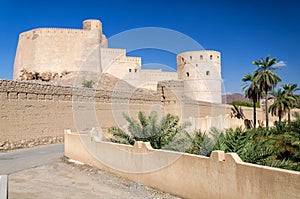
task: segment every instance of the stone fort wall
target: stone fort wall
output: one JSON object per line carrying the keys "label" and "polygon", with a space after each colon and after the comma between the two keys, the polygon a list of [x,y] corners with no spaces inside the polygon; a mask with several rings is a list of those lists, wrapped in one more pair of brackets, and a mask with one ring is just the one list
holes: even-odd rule
{"label": "stone fort wall", "polygon": [[81,65],[89,55],[90,52],[99,44],[103,47],[107,47],[107,40],[104,34],[102,34],[102,23],[98,20],[87,20],[83,22],[83,29],[55,28],[39,28],[27,31],[20,34],[15,58],[14,69],[14,80],[19,79],[20,71],[24,68],[30,71],[35,71],[40,73],[47,72],[60,73],[64,71],[72,72],[73,71],[78,71]]}
{"label": "stone fort wall", "polygon": [[[227,127],[236,127],[244,123],[240,120],[230,118],[230,112],[231,106],[219,104],[213,104],[205,102],[197,102],[192,100],[186,99],[184,95],[183,84],[181,81],[168,81],[159,83],[157,91],[151,91],[143,89],[134,89],[133,91],[124,87],[117,92],[110,89],[98,89],[94,90],[85,88],[76,88],[71,85],[53,84],[39,82],[0,80],[0,105],[1,109],[0,116],[0,134],[1,140],[18,140],[31,138],[33,137],[61,135],[64,129],[78,130],[74,117],[87,109],[91,109],[91,102],[97,118],[104,131],[110,127],[116,125],[117,112],[122,119],[122,112],[126,108],[131,116],[136,117],[139,111],[143,111],[147,114],[154,110],[181,116],[182,121],[187,118],[192,122],[196,122],[194,128],[200,128],[205,131],[211,125]],[[244,112],[247,117],[252,118],[252,108],[244,108]],[[79,107],[80,111],[74,114],[74,108]],[[258,119],[262,115],[260,110],[258,110]],[[224,122],[219,123],[220,119]]]}
{"label": "stone fort wall", "polygon": [[[116,125],[112,111],[112,97],[113,91],[101,89],[94,91],[90,89],[75,88],[70,85],[59,85],[20,81],[0,80],[0,105],[1,109],[0,116],[0,137],[2,141],[9,140],[17,140],[26,139],[34,137],[60,135],[62,134],[63,129],[69,128],[75,130],[76,126],[74,120],[73,105],[74,102],[84,108],[86,103],[89,105],[91,101],[95,101],[95,109],[97,114],[97,118],[101,123],[101,127],[107,128]],[[141,90],[137,90],[131,94],[129,108],[132,115],[136,115],[140,111],[149,111],[154,104],[160,104],[160,99],[157,93],[150,92],[146,93]],[[120,101],[124,101],[127,95],[125,91],[114,95],[115,99],[119,97]]]}
{"label": "stone fort wall", "polygon": [[[20,34],[14,65],[14,80],[32,79],[34,77],[26,76],[27,71],[29,75],[35,72],[41,73],[42,79],[46,81],[58,81],[67,82],[75,75],[63,76],[70,73],[75,73],[79,71],[86,71],[100,73],[108,73],[126,81],[130,84],[137,87],[145,87],[155,90],[159,81],[172,80],[180,80],[184,81],[185,95],[197,101],[204,101],[216,103],[221,103],[221,63],[220,53],[216,51],[209,51],[205,50],[185,52],[177,55],[177,72],[164,72],[160,70],[142,70],[141,57],[127,57],[125,49],[118,49],[108,48],[108,42],[104,34],[102,34],[102,23],[98,20],[85,20],[81,29],[41,28],[31,30]],[[26,71],[21,72],[24,68]]]}

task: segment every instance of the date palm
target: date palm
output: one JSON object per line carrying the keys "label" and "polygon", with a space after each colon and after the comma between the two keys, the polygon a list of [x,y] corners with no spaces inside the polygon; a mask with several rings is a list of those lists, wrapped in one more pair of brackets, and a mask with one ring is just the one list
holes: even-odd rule
{"label": "date palm", "polygon": [[114,142],[133,145],[135,141],[139,141],[150,142],[152,147],[156,149],[169,148],[171,143],[175,140],[177,135],[184,133],[186,128],[188,124],[179,124],[179,117],[169,114],[165,115],[161,120],[162,121],[157,121],[157,112],[153,111],[147,117],[143,112],[139,112],[138,117],[138,121],[128,115],[124,115],[124,117],[127,121],[129,123],[128,127],[127,132],[117,127],[113,127],[109,128],[109,131],[112,135],[111,141]]}
{"label": "date palm", "polygon": [[269,114],[268,107],[268,92],[274,89],[281,80],[282,79],[273,72],[273,71],[281,69],[278,67],[273,67],[276,63],[276,58],[270,58],[270,56],[267,56],[265,60],[263,59],[257,60],[252,62],[252,64],[258,66],[257,70],[255,70],[254,75],[253,81],[258,85],[259,85],[259,89],[264,92],[265,96],[265,110],[266,124],[266,128],[270,127],[269,126],[269,121],[268,112]]}
{"label": "date palm", "polygon": [[256,127],[256,107],[257,103],[261,98],[262,94],[260,88],[259,90],[259,86],[254,80],[254,74],[247,73],[242,79],[243,82],[245,82],[242,86],[243,92],[244,90],[245,97],[246,97],[252,100],[253,104],[253,125],[255,129]]}
{"label": "date palm", "polygon": [[272,115],[278,116],[279,120],[280,123],[282,119],[282,118],[290,109],[294,99],[285,92],[285,90],[279,89],[276,91],[273,90],[270,94],[274,101],[272,105],[270,105],[269,112],[271,112]]}
{"label": "date palm", "polygon": [[[290,83],[288,84],[283,84],[282,87],[285,91],[287,95],[294,99],[291,105],[291,109],[296,107],[294,106],[300,101],[299,96],[300,95],[296,95],[295,92],[300,90],[300,88],[297,87],[297,84],[294,84]],[[290,117],[290,110],[288,110],[288,122],[289,124],[291,120]]]}

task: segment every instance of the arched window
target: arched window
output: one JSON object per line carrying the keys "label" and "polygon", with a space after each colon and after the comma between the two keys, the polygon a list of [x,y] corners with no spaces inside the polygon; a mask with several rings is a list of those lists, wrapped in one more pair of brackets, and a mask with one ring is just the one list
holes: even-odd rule
{"label": "arched window", "polygon": [[133,69],[129,69],[129,72],[133,71],[131,70]]}
{"label": "arched window", "polygon": [[203,60],[203,55],[200,55],[200,60]]}
{"label": "arched window", "polygon": [[214,59],[213,58],[213,55],[210,55],[210,60]]}
{"label": "arched window", "polygon": [[192,60],[192,56],[190,56],[190,60]]}
{"label": "arched window", "polygon": [[182,62],[184,62],[184,58],[182,56]]}

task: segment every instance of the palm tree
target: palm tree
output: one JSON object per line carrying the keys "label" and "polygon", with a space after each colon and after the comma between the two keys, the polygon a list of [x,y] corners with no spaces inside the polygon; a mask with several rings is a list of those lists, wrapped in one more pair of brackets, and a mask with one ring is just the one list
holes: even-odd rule
{"label": "palm tree", "polygon": [[258,61],[253,61],[252,64],[258,66],[258,69],[254,71],[254,76],[253,80],[258,86],[259,84],[259,90],[264,91],[265,97],[265,108],[266,124],[266,128],[270,127],[269,126],[268,107],[268,92],[274,89],[274,88],[281,80],[281,78],[274,73],[272,72],[281,68],[272,66],[276,63],[276,58],[270,58],[270,56],[267,56],[265,60],[264,59],[256,60]]}
{"label": "palm tree", "polygon": [[276,91],[273,90],[270,94],[274,100],[274,101],[272,105],[270,105],[269,112],[271,112],[272,115],[278,116],[279,120],[280,123],[282,119],[282,118],[286,113],[286,112],[290,110],[293,99],[293,98],[286,93],[285,90],[279,89]]}
{"label": "palm tree", "polygon": [[256,107],[257,103],[261,98],[261,92],[259,88],[259,86],[254,80],[254,74],[247,73],[242,79],[243,82],[245,82],[242,86],[242,88],[245,94],[245,96],[253,101],[253,125],[255,129],[256,127]]}
{"label": "palm tree", "polygon": [[148,117],[142,112],[138,112],[138,121],[128,115],[124,115],[124,117],[127,121],[129,123],[128,128],[128,132],[116,127],[112,127],[108,129],[112,136],[110,139],[113,143],[114,142],[133,145],[135,141],[139,141],[150,142],[152,147],[156,149],[160,149],[165,148],[172,149],[171,142],[177,141],[176,137],[183,133],[185,134],[185,128],[189,125],[186,123],[179,125],[179,117],[174,115],[168,114],[162,118],[160,122],[157,121],[157,112],[153,111]]}
{"label": "palm tree", "polygon": [[[294,99],[292,103],[291,102],[291,107],[290,107],[291,109],[295,108],[295,105],[299,102],[300,98],[299,100],[299,95],[296,95],[295,92],[300,90],[300,88],[297,87],[297,84],[294,84],[290,83],[288,84],[284,84],[283,83],[282,88],[285,90],[286,94]],[[289,124],[291,120],[290,117],[290,110],[288,110],[288,122]]]}

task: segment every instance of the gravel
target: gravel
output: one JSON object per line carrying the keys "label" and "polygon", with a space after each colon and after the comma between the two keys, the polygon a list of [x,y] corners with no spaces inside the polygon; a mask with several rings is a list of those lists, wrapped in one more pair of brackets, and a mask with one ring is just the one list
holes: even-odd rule
{"label": "gravel", "polygon": [[140,184],[123,178],[113,174],[86,165],[71,163],[66,159],[63,158],[60,162],[53,164],[41,166],[9,175],[9,198],[38,198],[42,199],[51,198],[68,198],[79,199],[84,198],[88,199],[99,198],[117,199],[128,198],[136,199],[140,198],[153,199],[174,199],[179,198],[169,194],[144,186]]}

